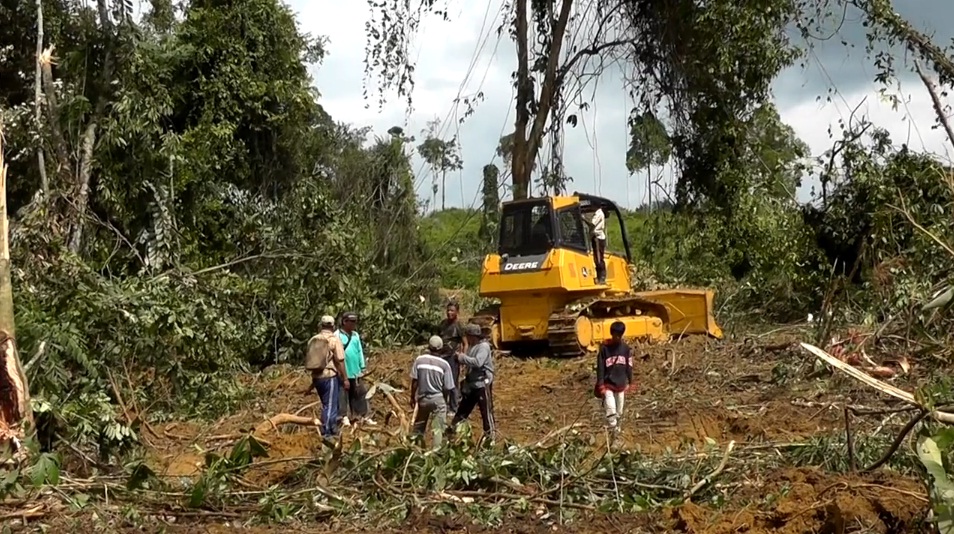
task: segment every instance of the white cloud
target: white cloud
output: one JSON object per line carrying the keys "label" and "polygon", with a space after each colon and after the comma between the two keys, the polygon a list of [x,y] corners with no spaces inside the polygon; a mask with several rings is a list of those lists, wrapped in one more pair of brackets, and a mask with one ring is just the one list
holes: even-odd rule
{"label": "white cloud", "polygon": [[[416,59],[416,88],[413,95],[414,107],[409,116],[404,102],[392,93],[381,112],[374,96],[366,102],[362,95],[365,25],[370,8],[364,1],[313,2],[293,0],[290,6],[297,11],[300,25],[305,32],[329,37],[329,55],[313,76],[322,96],[322,105],[336,120],[373,127],[375,133],[382,136],[391,126],[400,125],[410,134],[419,135],[429,121],[440,117],[446,137],[457,134],[462,146],[464,169],[446,179],[448,205],[469,206],[477,204],[482,166],[492,161],[499,137],[513,129],[511,72],[515,63],[513,46],[506,33],[499,40],[496,31],[501,22],[499,12],[502,0],[492,0],[489,4],[458,2],[459,10],[451,13],[449,22],[427,16],[420,27],[410,55]],[[873,83],[865,85],[849,79],[842,87],[852,87],[851,94],[833,96],[832,102],[822,104],[815,101],[815,95],[807,92],[809,72],[796,68],[784,73],[784,99],[779,104],[781,116],[818,156],[830,147],[829,125],[837,132],[837,120],[847,120],[853,107],[867,97],[858,111],[889,131],[897,144],[907,142],[911,148],[945,154],[948,146],[944,133],[932,127],[935,116],[928,96],[920,84],[904,87],[906,105],[895,111],[879,97]],[[591,109],[582,115],[579,127],[565,129],[564,161],[568,174],[575,179],[568,189],[594,192],[615,198],[622,206],[635,207],[647,200],[644,176],[630,177],[625,167],[627,110],[632,106],[620,80],[604,77],[599,83]],[[837,79],[839,71],[868,72],[868,67],[845,68],[845,61],[866,62],[865,58],[834,55],[833,64],[822,69]],[[455,99],[482,91],[485,96],[473,115],[460,124],[464,108],[454,104]],[[431,176],[419,158],[414,158],[418,174],[418,191],[422,198],[429,198]],[[798,196],[806,201],[811,185],[805,184]],[[671,181],[671,172],[665,170],[663,183]]]}

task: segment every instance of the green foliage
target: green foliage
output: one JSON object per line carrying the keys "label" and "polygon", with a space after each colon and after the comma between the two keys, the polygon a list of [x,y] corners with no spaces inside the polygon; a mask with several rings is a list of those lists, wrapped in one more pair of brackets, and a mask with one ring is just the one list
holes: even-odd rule
{"label": "green foliage", "polygon": [[[943,534],[949,534],[954,532],[954,486],[945,468],[941,450],[934,438],[927,436],[922,436],[918,439],[917,448],[917,454],[930,478],[931,496],[932,504],[936,517],[938,533]],[[946,444],[950,447],[950,441]]]}
{"label": "green foliage", "polygon": [[[947,166],[929,155],[913,153],[908,148],[895,149],[885,131],[875,128],[870,133],[871,147],[862,146],[858,140],[840,144],[840,166],[826,170],[828,189],[824,192],[822,206],[806,208],[806,217],[826,254],[828,262],[847,275],[854,275],[854,280],[865,290],[855,298],[867,311],[868,321],[901,320],[916,332],[936,340],[951,332],[951,318],[941,310],[923,310],[922,305],[930,301],[935,291],[944,288],[952,279],[950,243],[954,242],[954,223],[947,215],[954,206],[954,186]],[[854,132],[845,132],[846,139],[856,139]]]}
{"label": "green foliage", "polygon": [[[75,209],[59,200],[72,194],[69,183],[54,180],[53,202],[32,201],[39,185],[36,144],[47,148],[48,173],[53,174],[53,127],[32,120],[32,79],[2,76],[0,102],[11,163],[11,203],[18,342],[29,375],[41,440],[46,448],[66,440],[82,450],[96,449],[105,460],[129,451],[139,438],[142,421],[135,417],[210,416],[230,409],[247,394],[235,376],[251,368],[286,361],[297,362],[321,314],[358,311],[363,336],[370,347],[412,342],[436,320],[434,271],[419,234],[408,141],[399,132],[368,145],[368,131],[338,124],[322,110],[307,69],[323,57],[323,42],[299,32],[291,9],[273,0],[244,0],[238,3],[191,2],[178,22],[169,17],[171,6],[158,1],[142,24],[98,25],[94,10],[66,1],[46,5],[46,33],[60,56],[53,77],[62,84],[58,118],[68,145],[79,146],[84,125],[97,119],[99,136],[93,146],[89,207],[78,220],[86,225],[84,244],[77,255],[64,251],[62,209]],[[18,52],[1,63],[2,72],[33,71],[34,6],[23,4],[0,32],[0,50],[12,43]],[[114,72],[108,89],[89,82],[104,65],[103,38],[110,41]],[[101,117],[90,107],[105,102]]]}
{"label": "green foliage", "polygon": [[437,267],[442,286],[446,288],[459,288],[476,289],[479,283],[479,276],[482,263],[492,244],[480,236],[482,225],[482,211],[474,209],[460,209],[455,208],[431,213],[420,222],[420,232]]}
{"label": "green foliage", "polygon": [[632,173],[654,166],[664,165],[669,159],[672,151],[671,140],[662,122],[651,113],[643,113],[630,118],[630,139],[626,157],[627,169]]}

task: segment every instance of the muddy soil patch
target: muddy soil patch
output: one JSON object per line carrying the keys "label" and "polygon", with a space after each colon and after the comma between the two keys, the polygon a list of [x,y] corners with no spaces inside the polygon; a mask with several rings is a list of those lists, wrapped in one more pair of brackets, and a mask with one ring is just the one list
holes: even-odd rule
{"label": "muddy soil patch", "polygon": [[915,481],[885,472],[868,475],[831,475],[816,469],[792,469],[777,472],[758,485],[736,493],[732,504],[720,510],[691,503],[665,510],[659,523],[666,531],[698,534],[749,533],[868,532],[889,533],[920,532],[928,507],[927,497],[923,487]]}

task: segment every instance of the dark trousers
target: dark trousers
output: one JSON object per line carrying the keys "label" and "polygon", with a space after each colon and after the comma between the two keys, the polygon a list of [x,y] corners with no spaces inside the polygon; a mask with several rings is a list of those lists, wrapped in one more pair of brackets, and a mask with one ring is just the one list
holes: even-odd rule
{"label": "dark trousers", "polygon": [[349,388],[346,392],[344,388],[340,388],[339,400],[340,412],[340,416],[349,416],[352,418],[359,418],[367,416],[369,409],[366,397],[367,390],[365,386],[364,381],[359,378],[349,378]]}
{"label": "dark trousers", "polygon": [[337,427],[339,395],[339,380],[336,376],[329,378],[313,378],[313,385],[322,404],[321,415],[322,426],[321,432],[324,437],[330,437],[336,434]]}
{"label": "dark trousers", "polygon": [[453,391],[445,392],[444,396],[448,412],[456,413],[459,408],[459,404],[461,399],[460,384],[460,364],[456,357],[456,348],[451,354],[445,354],[444,358],[448,363],[454,378],[455,388]]}
{"label": "dark trousers", "polygon": [[606,239],[600,239],[593,237],[594,259],[597,277],[598,281],[605,282],[606,276],[605,251]]}
{"label": "dark trousers", "polygon": [[475,407],[479,407],[484,433],[492,438],[495,431],[495,422],[494,418],[492,384],[487,384],[482,388],[468,388],[463,394],[457,411],[451,423],[451,431],[462,421],[468,419]]}

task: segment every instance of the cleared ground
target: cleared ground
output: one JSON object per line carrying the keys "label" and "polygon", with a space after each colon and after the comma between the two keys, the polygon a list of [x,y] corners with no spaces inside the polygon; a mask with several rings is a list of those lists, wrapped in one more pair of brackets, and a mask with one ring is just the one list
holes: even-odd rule
{"label": "cleared ground", "polygon": [[[436,516],[426,507],[411,512],[399,530],[422,532],[691,532],[695,533],[764,532],[918,532],[929,505],[921,480],[884,467],[869,474],[847,473],[844,405],[849,404],[875,410],[891,408],[879,394],[847,378],[812,372],[812,357],[804,351],[780,346],[799,337],[791,333],[754,337],[745,342],[714,342],[696,338],[665,345],[641,347],[635,373],[640,391],[629,396],[619,450],[641,453],[645,458],[720,457],[730,439],[737,442],[724,470],[712,480],[717,492],[704,502],[659,507],[641,514],[605,514],[582,511],[564,525],[551,513],[506,513],[500,529],[477,528],[465,516]],[[562,429],[589,437],[595,451],[606,446],[599,400],[593,398],[594,362],[592,358],[566,360],[502,357],[497,360],[496,409],[501,441],[530,445]],[[225,450],[239,432],[251,429],[275,413],[318,414],[314,395],[301,395],[309,381],[299,369],[283,367],[252,379],[259,400],[255,406],[213,424],[177,422],[157,426],[149,463],[166,479],[191,478],[201,471],[206,450]],[[243,479],[251,490],[286,483],[302,465],[321,455],[323,443],[314,429],[288,425],[267,435],[269,458],[259,460]],[[885,450],[906,413],[855,418],[852,424],[859,467],[869,464]],[[385,382],[406,390],[395,397],[407,414],[407,373],[413,352],[376,353],[371,359],[371,381]],[[305,521],[296,524],[295,531],[388,532],[386,525]],[[382,395],[371,399],[379,435],[399,429],[399,416]],[[195,524],[166,526],[174,531],[227,532],[245,520],[203,520],[200,516]],[[912,390],[918,371],[916,366],[911,376],[894,381],[898,386]],[[346,431],[344,450],[366,431]],[[686,468],[693,481],[703,479],[707,470]],[[289,526],[255,527],[256,532],[288,531]],[[479,429],[479,415],[473,414],[472,423]]]}

